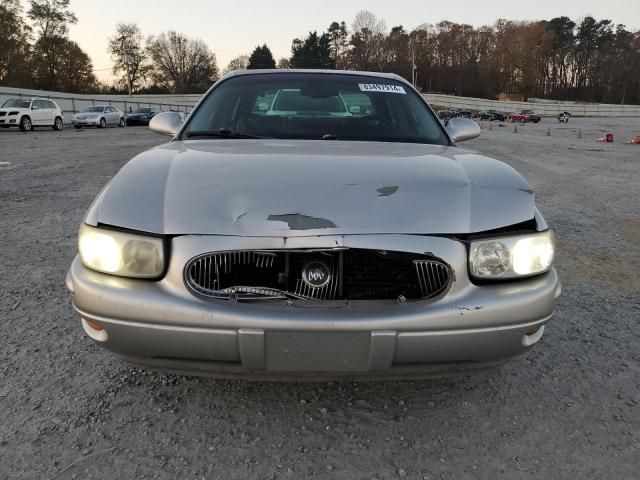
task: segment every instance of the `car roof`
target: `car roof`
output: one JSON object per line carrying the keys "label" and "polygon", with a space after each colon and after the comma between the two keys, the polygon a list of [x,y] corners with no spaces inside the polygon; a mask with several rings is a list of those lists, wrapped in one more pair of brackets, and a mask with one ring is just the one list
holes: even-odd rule
{"label": "car roof", "polygon": [[402,82],[408,85],[412,85],[405,79],[397,74],[389,73],[348,70],[314,69],[254,69],[246,70],[237,70],[230,72],[221,78],[221,80],[231,77],[237,76],[261,74],[281,74],[304,73],[340,75],[359,76],[368,76],[378,78],[390,79]]}
{"label": "car roof", "polygon": [[53,100],[49,98],[39,97],[12,97],[7,100],[15,100],[30,101],[28,102],[35,100],[44,100],[53,101]]}

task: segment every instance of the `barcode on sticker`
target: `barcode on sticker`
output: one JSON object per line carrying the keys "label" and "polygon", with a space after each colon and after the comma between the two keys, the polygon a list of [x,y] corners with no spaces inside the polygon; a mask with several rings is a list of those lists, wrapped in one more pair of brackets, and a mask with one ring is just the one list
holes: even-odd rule
{"label": "barcode on sticker", "polygon": [[406,94],[405,90],[402,86],[385,84],[364,84],[360,83],[359,86],[360,90],[364,92],[376,92],[389,93]]}

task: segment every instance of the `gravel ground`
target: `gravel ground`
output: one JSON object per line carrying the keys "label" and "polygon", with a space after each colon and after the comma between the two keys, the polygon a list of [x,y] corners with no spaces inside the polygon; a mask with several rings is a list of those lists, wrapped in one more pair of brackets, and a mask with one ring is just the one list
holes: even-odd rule
{"label": "gravel ground", "polygon": [[[538,204],[559,237],[558,267],[564,286],[557,313],[538,347],[500,368],[473,376],[425,381],[376,383],[277,384],[195,378],[150,373],[128,366],[93,345],[82,332],[64,287],[64,275],[75,253],[76,232],[83,213],[104,183],[133,155],[165,140],[144,128],[30,133],[0,131],[0,342],[0,479],[230,479],[343,478],[496,479],[637,478],[640,470],[640,298],[640,207],[639,202],[640,146],[620,143],[640,133],[640,119],[574,119],[566,126],[551,122],[521,126],[519,134],[494,122],[493,129],[463,146],[504,160],[524,174],[536,190]],[[595,140],[607,132],[615,133],[616,144],[604,144]]]}

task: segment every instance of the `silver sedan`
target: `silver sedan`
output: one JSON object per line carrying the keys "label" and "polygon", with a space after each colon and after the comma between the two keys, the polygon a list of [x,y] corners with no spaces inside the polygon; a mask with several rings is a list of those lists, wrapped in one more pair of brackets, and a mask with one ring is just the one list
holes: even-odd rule
{"label": "silver sedan", "polygon": [[125,113],[114,107],[107,105],[99,105],[97,106],[91,106],[76,114],[71,117],[71,124],[77,129],[91,126],[99,128],[105,128],[109,126],[113,126],[124,127],[126,123],[126,117]]}
{"label": "silver sedan", "polygon": [[[252,377],[358,378],[431,376],[497,365],[540,342],[561,290],[554,264],[554,236],[534,203],[534,192],[523,177],[504,163],[457,147],[455,143],[480,135],[479,126],[469,119],[454,118],[445,127],[412,86],[398,76],[357,72],[276,70],[230,73],[211,88],[185,122],[174,112],[156,115],[149,128],[173,136],[169,143],[136,156],[109,182],[91,205],[79,232],[79,253],[68,272],[67,285],[86,334],[98,344],[135,364],[177,372]],[[292,92],[278,109],[287,114],[276,115],[268,108],[281,91]]]}

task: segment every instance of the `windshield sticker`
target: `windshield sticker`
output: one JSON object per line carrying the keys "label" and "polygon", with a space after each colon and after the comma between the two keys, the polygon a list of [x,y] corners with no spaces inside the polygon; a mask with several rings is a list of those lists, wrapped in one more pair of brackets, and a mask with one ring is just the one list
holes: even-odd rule
{"label": "windshield sticker", "polygon": [[364,92],[376,92],[387,93],[406,94],[405,89],[401,86],[385,84],[364,84],[360,83],[359,86],[360,90]]}

